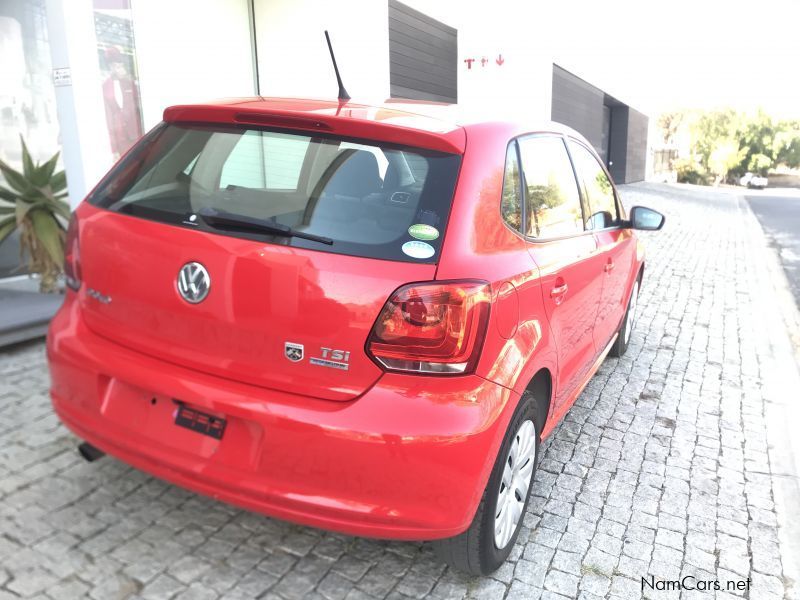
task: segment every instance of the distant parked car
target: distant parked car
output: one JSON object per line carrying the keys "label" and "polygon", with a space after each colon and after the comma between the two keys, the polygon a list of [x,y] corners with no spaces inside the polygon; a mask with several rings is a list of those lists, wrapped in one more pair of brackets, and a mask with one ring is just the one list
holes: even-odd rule
{"label": "distant parked car", "polygon": [[740,185],[745,186],[749,188],[755,188],[762,189],[767,187],[768,183],[768,177],[760,176],[749,172],[739,179]]}
{"label": "distant parked car", "polygon": [[626,214],[611,179],[591,145],[575,131],[553,123],[525,126],[508,123],[453,125],[393,108],[320,101],[260,99],[166,109],[165,121],[144,137],[76,210],[67,235],[66,302],[51,323],[48,341],[53,403],[60,418],[86,442],[80,449],[92,461],[105,452],[168,481],[264,514],[355,535],[408,540],[434,540],[437,552],[451,565],[474,575],[498,569],[512,551],[526,512],[541,440],[551,433],[607,355],[622,356],[631,342],[645,255],[634,230],[659,230],[664,216],[639,205]]}

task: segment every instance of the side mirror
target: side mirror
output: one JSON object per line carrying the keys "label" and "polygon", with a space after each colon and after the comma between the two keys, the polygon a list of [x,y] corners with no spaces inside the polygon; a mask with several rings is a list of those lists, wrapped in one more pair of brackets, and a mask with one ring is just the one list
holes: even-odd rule
{"label": "side mirror", "polygon": [[661,229],[665,222],[665,217],[661,213],[649,208],[641,206],[635,206],[630,209],[629,222],[631,228],[639,230],[656,231]]}

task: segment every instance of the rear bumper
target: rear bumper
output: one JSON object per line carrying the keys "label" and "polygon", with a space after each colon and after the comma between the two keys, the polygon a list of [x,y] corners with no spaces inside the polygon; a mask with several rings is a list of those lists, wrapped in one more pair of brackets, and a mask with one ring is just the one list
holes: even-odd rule
{"label": "rear bumper", "polygon": [[[476,376],[445,378],[386,375],[358,399],[348,402],[331,402],[264,389],[166,363],[115,344],[87,330],[71,293],[51,324],[47,345],[51,374],[51,396],[56,413],[75,434],[128,464],[184,487],[263,514],[303,524],[363,536],[398,539],[435,539],[457,535],[470,526],[517,398],[513,392]],[[228,420],[222,441],[174,425],[175,399]]]}

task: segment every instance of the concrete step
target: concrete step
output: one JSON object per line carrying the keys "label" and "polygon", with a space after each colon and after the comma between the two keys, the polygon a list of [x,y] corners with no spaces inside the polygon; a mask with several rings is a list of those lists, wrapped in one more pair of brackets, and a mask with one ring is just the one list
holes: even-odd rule
{"label": "concrete step", "polygon": [[38,281],[25,277],[24,279],[18,278],[0,279],[0,347],[44,336],[51,318],[62,304],[64,297],[62,293],[50,294],[42,294],[37,291]]}

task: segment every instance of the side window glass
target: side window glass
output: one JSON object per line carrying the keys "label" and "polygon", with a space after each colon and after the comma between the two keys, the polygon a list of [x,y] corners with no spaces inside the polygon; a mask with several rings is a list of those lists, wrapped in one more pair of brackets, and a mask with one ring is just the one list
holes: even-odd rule
{"label": "side window glass", "polygon": [[563,140],[557,137],[541,136],[532,136],[520,140],[520,146],[522,165],[526,187],[527,235],[536,238],[550,238],[572,235],[583,232],[582,214],[579,194],[572,167]]}
{"label": "side window glass", "polygon": [[521,185],[519,168],[515,143],[509,145],[506,156],[504,174],[501,204],[501,212],[504,220],[513,228],[518,231],[522,231]]}
{"label": "side window glass", "polygon": [[618,223],[619,218],[612,184],[599,162],[591,152],[581,144],[570,141],[569,146],[571,154],[575,164],[575,168],[582,186],[586,203],[585,230],[596,230],[611,227]]}

